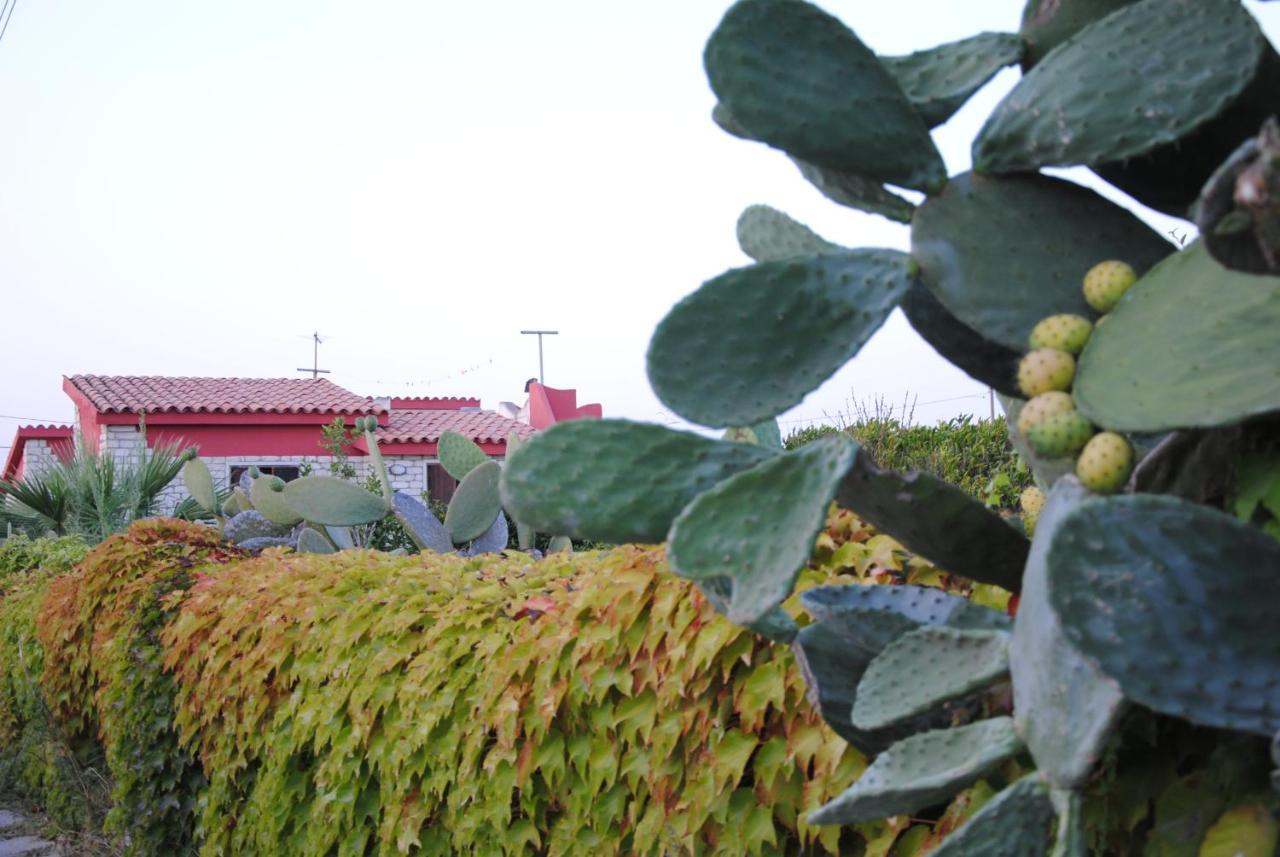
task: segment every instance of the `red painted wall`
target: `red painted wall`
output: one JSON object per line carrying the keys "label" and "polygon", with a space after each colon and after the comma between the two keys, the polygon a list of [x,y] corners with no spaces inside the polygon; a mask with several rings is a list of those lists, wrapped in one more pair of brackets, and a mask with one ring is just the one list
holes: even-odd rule
{"label": "red painted wall", "polygon": [[[247,456],[316,456],[328,454],[320,445],[321,433],[319,425],[162,425],[148,424],[148,446],[154,447],[158,443],[178,441],[182,446],[197,445],[200,455],[222,457]],[[353,451],[354,456],[363,452]]]}

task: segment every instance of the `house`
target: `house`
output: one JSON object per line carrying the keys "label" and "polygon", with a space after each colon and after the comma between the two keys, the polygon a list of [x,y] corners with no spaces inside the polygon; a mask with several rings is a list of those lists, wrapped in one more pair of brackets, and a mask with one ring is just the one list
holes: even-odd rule
{"label": "house", "polygon": [[[601,416],[600,405],[577,407],[575,390],[553,390],[533,381],[529,386],[529,404],[508,415],[482,410],[477,398],[376,398],[357,395],[324,378],[210,378],[76,375],[64,378],[63,388],[76,408],[75,426],[31,426],[19,428],[3,472],[6,480],[38,472],[70,456],[77,436],[93,451],[106,450],[118,463],[138,462],[144,449],[168,442],[197,447],[219,485],[231,484],[251,465],[289,481],[309,470],[326,474],[333,459],[321,445],[322,429],[337,419],[349,427],[360,417],[377,417],[376,438],[394,488],[447,501],[457,484],[438,463],[437,444],[444,431],[457,432],[475,441],[491,458],[505,459],[507,437],[513,433],[523,438],[564,419]],[[347,452],[359,480],[370,475],[366,439],[360,436]],[[161,512],[172,510],[187,494],[180,476],[159,499]]]}

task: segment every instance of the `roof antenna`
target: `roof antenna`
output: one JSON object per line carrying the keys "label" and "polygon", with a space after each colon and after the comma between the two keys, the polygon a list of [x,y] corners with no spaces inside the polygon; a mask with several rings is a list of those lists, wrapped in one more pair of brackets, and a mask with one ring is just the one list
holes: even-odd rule
{"label": "roof antenna", "polygon": [[331,370],[318,368],[318,346],[323,340],[321,336],[318,332],[314,332],[311,336],[313,343],[313,367],[309,368],[303,367],[299,367],[296,371],[305,372],[312,372],[313,379],[317,379],[319,374],[329,374]]}

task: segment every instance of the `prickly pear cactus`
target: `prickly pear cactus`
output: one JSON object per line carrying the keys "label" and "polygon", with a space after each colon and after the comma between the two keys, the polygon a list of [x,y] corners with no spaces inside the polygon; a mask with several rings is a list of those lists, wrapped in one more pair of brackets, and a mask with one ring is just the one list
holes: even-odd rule
{"label": "prickly pear cactus", "polygon": [[[539,529],[613,541],[668,541],[673,566],[733,620],[795,651],[816,707],[838,735],[875,757],[857,784],[809,817],[810,824],[853,824],[908,813],[921,818],[980,778],[1008,786],[959,826],[938,821],[935,855],[1274,854],[1279,802],[1267,757],[1280,729],[1280,637],[1272,617],[1280,600],[1280,528],[1264,509],[1280,495],[1280,471],[1257,465],[1280,450],[1280,280],[1280,182],[1273,158],[1279,59],[1247,8],[1235,0],[1028,0],[1019,33],[985,34],[898,57],[878,57],[844,22],[805,0],[738,0],[715,30],[703,55],[722,129],[783,151],[831,201],[910,224],[910,252],[839,247],[774,209],[753,205],[739,221],[739,243],[755,263],[712,278],[675,306],[655,331],[646,360],[653,389],[669,408],[691,422],[726,431],[720,440],[626,421],[570,422],[541,433],[511,456],[500,486],[505,505]],[[843,437],[783,453],[762,432],[858,352],[897,307],[941,356],[1003,395],[1011,439],[1035,474],[1039,488],[1024,495],[1021,527],[928,475],[886,471]],[[1018,594],[1016,620],[931,589],[829,587],[789,599],[831,499],[957,578]],[[930,133],[1001,68],[1018,62],[1026,72],[973,141],[975,171],[944,179]],[[1047,167],[1086,166],[1148,206],[1188,219],[1195,199],[1207,240],[1176,248],[1138,215],[1077,183],[1039,173]],[[917,206],[892,193],[889,184],[925,192]]]}

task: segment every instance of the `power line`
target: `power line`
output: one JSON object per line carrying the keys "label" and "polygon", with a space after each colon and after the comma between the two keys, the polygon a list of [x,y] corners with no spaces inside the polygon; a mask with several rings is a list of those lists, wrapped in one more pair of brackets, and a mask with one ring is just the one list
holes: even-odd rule
{"label": "power line", "polygon": [[[2,40],[14,13],[13,12],[16,8],[17,0],[6,0],[6,7],[8,10],[8,15],[5,19],[2,28],[0,28],[0,40]],[[0,15],[3,15],[3,10],[0,10]]]}
{"label": "power line", "polygon": [[67,421],[63,418],[38,418],[26,416],[17,416],[0,414],[0,419],[6,419],[27,421],[31,421],[39,423],[47,423],[62,424]]}

